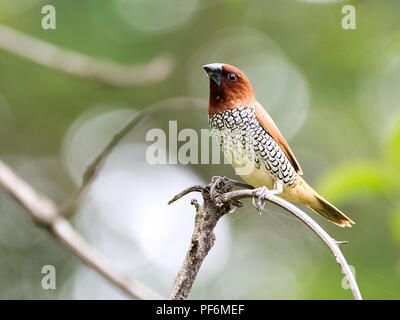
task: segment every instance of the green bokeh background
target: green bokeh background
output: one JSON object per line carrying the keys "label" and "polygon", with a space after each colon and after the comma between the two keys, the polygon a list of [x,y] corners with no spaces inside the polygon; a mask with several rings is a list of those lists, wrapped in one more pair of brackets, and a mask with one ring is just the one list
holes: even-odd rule
{"label": "green bokeh background", "polygon": [[[198,6],[187,19],[167,30],[162,28],[156,32],[141,29],[122,17],[114,8],[117,1],[75,0],[28,1],[16,0],[0,0],[0,23],[64,48],[126,64],[148,61],[165,52],[175,59],[175,69],[166,80],[154,84],[119,88],[104,85],[49,69],[0,49],[0,93],[6,102],[11,120],[0,120],[0,157],[37,188],[60,203],[77,187],[65,166],[61,149],[66,133],[74,121],[85,112],[101,104],[111,110],[123,107],[139,110],[164,99],[177,96],[194,96],[207,100],[207,82],[204,76],[198,83],[199,91],[193,90],[193,72],[203,76],[200,63],[215,62],[196,58],[211,43],[224,42],[224,33],[250,29],[268,36],[306,81],[309,95],[309,109],[304,123],[289,142],[303,168],[307,180],[323,195],[357,222],[352,229],[340,229],[318,217],[314,218],[336,239],[350,241],[342,250],[350,264],[355,267],[357,280],[364,297],[370,299],[400,299],[400,102],[395,92],[400,89],[400,67],[396,60],[400,55],[400,2],[396,0],[332,1],[260,1],[229,0],[192,2]],[[34,225],[24,211],[5,194],[0,194],[0,299],[76,299],[69,280],[81,262],[44,230]],[[249,283],[244,291],[235,292],[235,285],[231,284],[231,298],[322,299],[350,299],[352,294],[341,286],[343,276],[327,249],[303,226],[291,220],[288,226],[267,229],[268,219],[261,224],[255,214],[248,214],[241,223],[232,224],[234,239],[244,234],[274,232],[278,242],[298,241],[307,254],[307,262],[295,270],[296,293],[291,292],[291,284],[279,291],[264,278],[264,273],[271,277],[267,261],[277,256],[292,255],[288,248],[254,242],[242,262],[237,256],[221,273],[229,273],[240,268],[243,281]],[[132,11],[132,19],[138,18],[136,7],[145,26],[149,26],[156,13],[170,6],[184,6],[180,1],[127,1],[119,1]],[[57,290],[42,290],[40,269],[45,264],[53,264],[57,270]],[[53,4],[57,11],[57,29],[48,31],[41,29],[41,7],[46,4]],[[341,26],[341,7],[346,4],[355,5],[357,15],[357,30],[344,30]],[[233,175],[232,169],[223,165],[221,171],[210,166],[192,164],[191,168],[207,182],[212,175]],[[192,293],[194,298],[229,298],[214,291],[211,282],[202,284]],[[192,113],[181,114],[180,127],[207,128],[206,117],[195,119]],[[257,254],[257,264],[265,260],[266,266],[263,271],[255,273],[252,259]],[[179,10],[156,19],[178,22]],[[241,46],[242,59],[255,48]],[[278,210],[270,206],[265,216]],[[180,191],[171,186],[170,196]],[[164,118],[156,124],[161,127],[168,119]],[[157,289],[157,285],[148,281],[149,286]],[[37,175],[45,176],[47,183]]]}

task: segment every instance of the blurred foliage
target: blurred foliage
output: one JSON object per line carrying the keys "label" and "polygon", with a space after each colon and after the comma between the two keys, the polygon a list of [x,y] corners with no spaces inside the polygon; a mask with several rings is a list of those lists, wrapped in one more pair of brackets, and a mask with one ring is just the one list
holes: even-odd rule
{"label": "blurred foliage", "polygon": [[342,202],[348,201],[354,198],[373,197],[379,198],[390,201],[390,207],[385,214],[392,218],[392,229],[394,238],[400,243],[400,200],[398,196],[400,193],[400,123],[399,121],[385,139],[381,148],[383,153],[374,161],[370,160],[352,161],[344,164],[332,170],[328,174],[321,178],[320,189],[330,200]]}
{"label": "blurred foliage", "polygon": [[[294,81],[307,103],[293,118],[305,118],[290,143],[310,184],[358,223],[352,229],[341,229],[313,215],[336,240],[350,240],[342,249],[350,264],[355,267],[357,279],[364,297],[374,299],[400,299],[400,108],[398,60],[400,56],[400,2],[396,0],[332,1],[193,0],[187,1],[158,0],[146,1],[51,0],[57,11],[57,30],[47,32],[41,28],[41,7],[51,1],[39,0],[0,0],[0,23],[64,48],[128,64],[148,61],[162,53],[168,53],[176,59],[177,67],[167,80],[150,85],[127,88],[114,88],[45,68],[0,49],[0,157],[37,188],[60,203],[74,190],[76,184],[66,163],[81,156],[79,148],[65,156],[64,145],[77,119],[95,109],[119,110],[123,109],[138,110],[166,98],[184,95],[207,99],[208,83],[200,66],[217,57],[244,69],[257,85],[257,94],[275,119],[284,119],[291,109],[269,99],[265,92],[277,93],[275,99],[291,98],[296,91],[278,84]],[[306,228],[277,208],[269,206],[262,217],[244,209],[228,218],[231,234],[229,257],[221,272],[197,282],[192,298],[258,298],[349,299],[352,295],[341,287],[343,276],[328,251]],[[80,288],[75,280],[84,266],[62,245],[54,241],[46,231],[34,226],[23,210],[5,195],[0,194],[0,274],[1,298],[73,298],[122,297],[109,288],[105,291],[93,289],[94,283],[103,281],[85,273]],[[105,235],[114,263],[122,263],[129,256],[140,253],[141,249],[129,242],[122,249],[118,242],[120,229],[109,225],[110,221],[93,214],[89,222],[95,234],[90,240],[100,247],[100,235]],[[173,280],[173,271],[164,285],[160,285],[148,271],[163,275],[163,266],[144,261],[140,266],[127,269],[153,288],[168,291]],[[165,128],[168,119],[178,119],[180,128],[207,128],[207,118],[184,112],[156,120],[149,126]],[[232,168],[222,165],[190,165],[189,169],[207,182],[213,175],[233,175]],[[57,291],[42,291],[40,266],[53,263],[57,270]],[[357,8],[357,30],[341,29],[341,7],[349,2]],[[165,195],[174,195],[181,187],[174,177],[162,179],[171,183]],[[103,138],[117,123],[107,126],[103,121],[97,136]],[[83,208],[75,222],[79,229],[86,213]],[[238,34],[250,41],[245,43],[228,40]],[[270,55],[280,63],[271,65],[266,62]],[[136,141],[144,138],[135,132],[131,138]],[[286,73],[273,70],[284,65]],[[271,78],[271,73],[282,77]],[[108,221],[101,227],[100,220]]]}

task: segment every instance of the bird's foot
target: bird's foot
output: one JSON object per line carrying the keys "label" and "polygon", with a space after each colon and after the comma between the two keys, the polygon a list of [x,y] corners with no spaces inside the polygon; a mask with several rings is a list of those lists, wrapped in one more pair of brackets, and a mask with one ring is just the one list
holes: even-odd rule
{"label": "bird's foot", "polygon": [[263,210],[265,206],[265,199],[268,194],[272,195],[276,195],[282,193],[283,189],[283,185],[281,181],[280,182],[279,180],[275,182],[273,190],[269,190],[267,187],[263,186],[257,189],[257,195],[258,193],[257,201],[257,205],[255,202],[255,197],[253,197],[253,205],[255,206],[261,216]]}
{"label": "bird's foot", "polygon": [[235,180],[225,177],[215,176],[211,179],[211,182],[216,183],[214,182],[223,183],[229,187],[233,187],[234,186],[251,189],[254,189],[254,187],[246,183],[245,183]]}
{"label": "bird's foot", "polygon": [[[254,187],[245,183],[231,179],[226,177],[215,176],[211,179],[212,184],[210,188],[210,193],[211,199],[215,202],[216,198],[218,195],[218,193],[225,193],[231,191],[233,186],[245,188],[254,189]],[[218,188],[218,192],[217,191]]]}
{"label": "bird's foot", "polygon": [[257,189],[258,191],[257,204],[255,201],[255,197],[253,197],[253,204],[258,211],[261,216],[263,210],[265,206],[265,197],[269,191],[267,188],[267,187],[264,186]]}
{"label": "bird's foot", "polygon": [[[213,202],[218,205],[217,197],[222,193],[224,193],[232,191],[232,188],[236,186],[237,187],[247,188],[250,189],[254,189],[254,187],[245,183],[227,178],[227,177],[214,176],[211,180],[212,184],[210,188],[210,196]],[[237,208],[241,207],[243,205],[241,201],[237,200],[233,200],[235,201],[232,201],[232,205]]]}

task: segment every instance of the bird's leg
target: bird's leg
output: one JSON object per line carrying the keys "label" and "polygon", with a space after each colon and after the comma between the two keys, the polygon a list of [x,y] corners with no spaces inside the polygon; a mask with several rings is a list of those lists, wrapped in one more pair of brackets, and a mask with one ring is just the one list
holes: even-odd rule
{"label": "bird's leg", "polygon": [[274,184],[274,189],[269,191],[271,192],[270,193],[274,195],[281,194],[283,191],[283,182],[280,180],[276,180]]}
{"label": "bird's leg", "polygon": [[[211,181],[212,181],[212,184],[210,188],[210,193],[211,199],[215,202],[218,195],[218,193],[216,190],[217,186],[219,189],[221,181],[223,184],[221,192],[229,192],[234,186],[251,189],[254,189],[254,187],[245,183],[230,179],[226,177],[214,176]],[[233,206],[239,207],[243,204],[239,201],[237,200],[233,202]]]}
{"label": "bird's leg", "polygon": [[222,182],[229,187],[235,186],[244,188],[253,189],[254,189],[254,187],[248,184],[235,180],[231,179],[226,177],[214,176],[211,181],[214,182],[218,181],[218,183]]}
{"label": "bird's leg", "polygon": [[260,188],[259,187],[259,192],[257,204],[255,204],[255,199],[253,196],[253,205],[258,209],[260,216],[265,206],[265,197],[268,193],[274,195],[282,193],[283,189],[283,184],[281,180],[276,180],[274,183],[274,189],[270,190],[268,188],[264,186]]}

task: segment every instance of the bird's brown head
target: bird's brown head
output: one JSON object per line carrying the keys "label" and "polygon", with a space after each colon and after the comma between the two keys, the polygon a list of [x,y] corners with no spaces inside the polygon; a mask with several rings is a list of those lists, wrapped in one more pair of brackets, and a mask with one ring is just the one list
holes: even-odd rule
{"label": "bird's brown head", "polygon": [[213,63],[202,66],[207,73],[210,79],[210,89],[209,112],[210,116],[224,111],[228,109],[233,109],[243,107],[249,107],[255,104],[256,100],[252,86],[244,73],[235,67],[227,64],[217,63]]}

